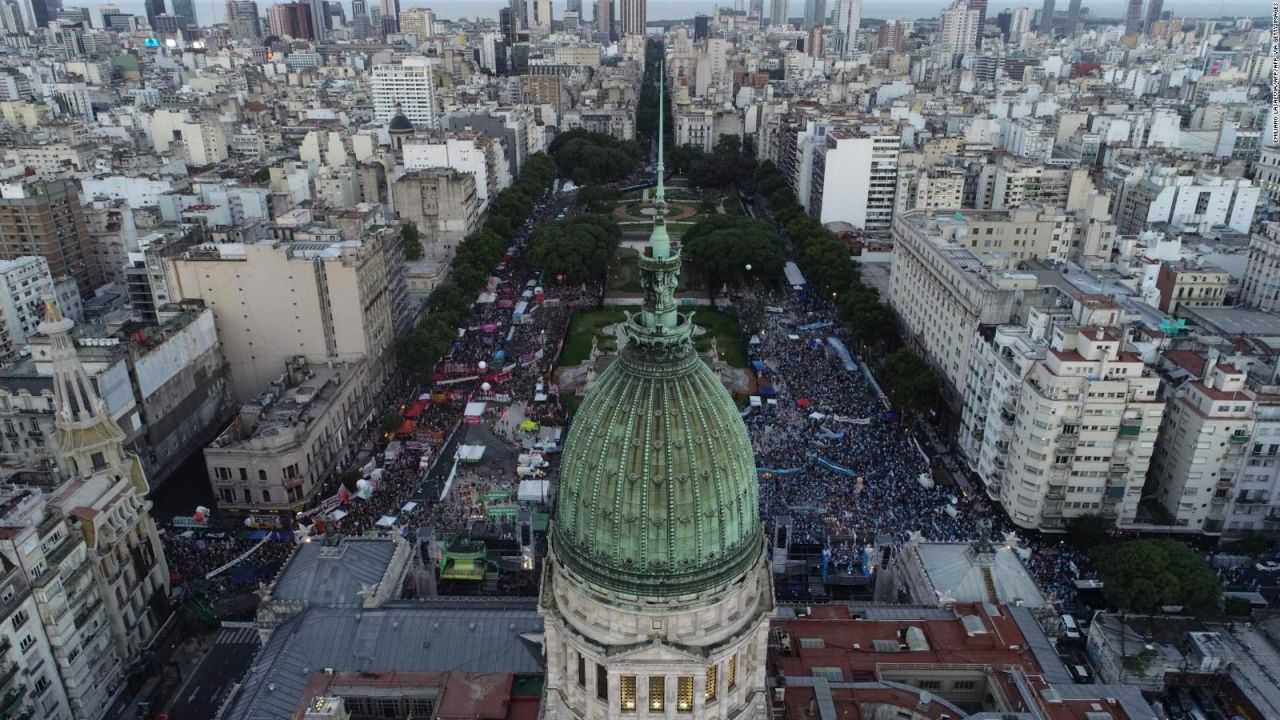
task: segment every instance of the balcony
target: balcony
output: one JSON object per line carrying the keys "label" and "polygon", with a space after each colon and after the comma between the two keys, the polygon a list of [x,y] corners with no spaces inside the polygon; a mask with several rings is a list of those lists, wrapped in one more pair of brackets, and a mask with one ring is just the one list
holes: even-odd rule
{"label": "balcony", "polygon": [[1122,423],[1119,427],[1119,435],[1123,437],[1135,437],[1141,434],[1142,428],[1140,424]]}
{"label": "balcony", "polygon": [[1234,444],[1244,444],[1248,442],[1250,438],[1248,434],[1234,434],[1229,437],[1229,441]]}
{"label": "balcony", "polygon": [[11,720],[17,717],[21,710],[26,693],[25,687],[18,687],[9,691],[0,701],[0,720]]}

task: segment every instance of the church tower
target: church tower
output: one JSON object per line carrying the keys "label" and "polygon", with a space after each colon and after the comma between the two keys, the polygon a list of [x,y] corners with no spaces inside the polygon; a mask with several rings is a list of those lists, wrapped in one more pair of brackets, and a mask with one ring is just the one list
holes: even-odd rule
{"label": "church tower", "polygon": [[628,315],[625,326],[630,341],[586,395],[565,441],[553,528],[539,607],[545,624],[547,715],[555,720],[595,720],[633,718],[765,718],[768,706],[765,677],[768,623],[775,606],[759,516],[758,483],[751,442],[730,394],[693,348],[693,315],[678,313],[675,295],[682,258],[666,230],[663,166],[664,131],[661,104],[654,228],[640,260],[645,296],[641,311]]}

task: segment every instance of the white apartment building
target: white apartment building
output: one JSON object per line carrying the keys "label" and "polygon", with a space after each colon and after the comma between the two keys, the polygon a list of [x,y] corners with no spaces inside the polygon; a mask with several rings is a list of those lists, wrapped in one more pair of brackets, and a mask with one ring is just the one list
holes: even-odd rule
{"label": "white apartment building", "polygon": [[1265,223],[1262,233],[1253,233],[1249,247],[1248,260],[1241,286],[1239,303],[1265,311],[1274,311],[1280,308],[1280,223]]}
{"label": "white apartment building", "polygon": [[1175,526],[1213,533],[1222,532],[1227,505],[1242,494],[1244,504],[1254,501],[1265,504],[1270,500],[1270,483],[1258,490],[1235,488],[1245,474],[1245,458],[1250,448],[1258,458],[1267,458],[1267,441],[1251,442],[1254,419],[1255,394],[1247,387],[1248,376],[1244,370],[1219,362],[1217,350],[1211,350],[1201,380],[1188,380],[1170,396],[1159,438],[1160,451],[1153,460],[1151,478],[1154,498],[1171,514]]}
{"label": "white apartment building", "polygon": [[387,123],[399,110],[416,126],[434,129],[439,128],[440,111],[437,98],[434,73],[437,62],[424,56],[411,56],[394,63],[382,63],[374,65],[372,73],[372,89],[375,121]]}
{"label": "white apartment building", "polygon": [[370,360],[378,383],[390,362],[385,358],[393,340],[397,287],[403,292],[403,270],[393,230],[346,242],[278,227],[280,233],[290,232],[297,242],[276,240],[254,243],[227,243],[178,246],[162,253],[166,286],[173,299],[202,299],[213,311],[223,353],[231,370],[232,392],[238,402],[248,402],[280,376],[286,363],[299,354],[314,362]]}
{"label": "white apartment building", "polygon": [[1183,226],[1192,231],[1206,233],[1215,225],[1225,225],[1241,233],[1249,232],[1262,189],[1243,178],[1226,178],[1210,175],[1179,175],[1174,168],[1147,168],[1138,169],[1122,183],[1115,220],[1122,234],[1135,234],[1149,228],[1151,223],[1169,223]]}
{"label": "white apartment building", "polygon": [[888,234],[891,225],[898,183],[898,162],[901,145],[901,134],[884,129],[860,131],[837,127],[826,133],[825,139],[814,148],[806,209],[823,223],[844,222],[867,232]]}
{"label": "white apartment building", "polygon": [[836,50],[839,57],[847,59],[857,54],[857,37],[860,26],[862,7],[862,0],[835,0],[832,15],[832,22],[836,37]]}
{"label": "white apartment building", "polygon": [[958,446],[985,485],[988,496],[1002,504],[1016,525],[1030,529],[1060,532],[1071,517],[1099,513],[1129,526],[1136,516],[1164,407],[1158,398],[1160,380],[1137,355],[1122,349],[1123,339],[1101,324],[1118,318],[1118,307],[1108,297],[1088,296],[1076,299],[1070,312],[1033,312],[1025,329],[1000,327],[974,338],[974,358],[968,373]]}
{"label": "white apartment building", "polygon": [[1045,257],[1051,246],[1054,222],[1038,220],[1039,209],[1029,206],[1012,211],[964,211],[946,212],[916,210],[896,215],[893,222],[894,253],[888,300],[902,322],[909,340],[939,372],[952,394],[965,386],[974,339],[980,326],[1006,324],[1019,321],[1019,301],[1024,294],[1037,288],[1036,276],[1015,271],[1018,261]]}
{"label": "white apartment building", "polygon": [[913,168],[906,170],[900,168],[898,172],[898,186],[895,198],[895,207],[898,212],[915,209],[958,209],[963,207],[965,180],[965,174],[962,170],[945,168]]}
{"label": "white apartment building", "polygon": [[181,144],[184,158],[189,165],[206,166],[227,160],[229,156],[228,137],[225,125],[214,117],[202,117],[194,120],[189,112],[158,109],[151,114],[150,134],[155,152],[163,154],[171,151],[175,143]]}
{"label": "white apartment building", "polygon": [[0,689],[7,705],[15,702],[15,718],[23,708],[49,720],[97,720],[104,717],[123,682],[122,657],[114,646],[99,589],[91,571],[85,539],[39,489],[17,486],[0,487],[0,617],[4,640],[0,640]]}
{"label": "white apartment building", "polygon": [[502,168],[506,163],[501,144],[482,138],[449,137],[442,140],[417,139],[405,143],[402,147],[404,170],[412,171],[436,168],[448,168],[469,174],[474,178],[478,211],[482,216],[487,210],[490,197],[510,185],[510,176]]}
{"label": "white apartment building", "polygon": [[708,153],[712,152],[716,139],[714,129],[715,112],[711,108],[686,106],[675,109],[673,118],[675,139],[676,146],[692,145]]}
{"label": "white apartment building", "polygon": [[[27,342],[28,337],[36,332],[44,313],[43,294],[54,289],[54,282],[46,259],[42,256],[23,256],[12,260],[0,261],[0,357],[13,357]],[[77,317],[81,314],[79,292],[72,286],[63,289],[67,299],[60,299],[59,308],[69,316]]]}
{"label": "white apartment building", "polygon": [[956,0],[949,7],[941,11],[940,16],[941,31],[939,37],[939,44],[936,49],[940,64],[950,68],[958,59],[976,48],[979,21],[981,14],[979,8],[973,6],[966,0]]}
{"label": "white apartment building", "polygon": [[1052,207],[1065,208],[1073,187],[1089,182],[1087,169],[1055,167],[1021,161],[1005,155],[999,162],[986,165],[979,171],[975,204],[978,209],[1000,210],[1018,207],[1027,203],[1037,203]]}

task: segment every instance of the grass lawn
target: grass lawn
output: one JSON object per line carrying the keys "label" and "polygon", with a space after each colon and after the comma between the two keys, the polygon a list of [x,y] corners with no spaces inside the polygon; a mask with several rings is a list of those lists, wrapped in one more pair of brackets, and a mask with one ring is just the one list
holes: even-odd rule
{"label": "grass lawn", "polygon": [[722,311],[714,311],[709,308],[698,308],[694,315],[694,324],[706,328],[707,332],[694,338],[695,347],[700,352],[708,351],[713,337],[717,339],[718,349],[727,364],[736,368],[746,368],[748,364],[745,349],[740,337],[736,316],[732,310]]}
{"label": "grass lawn", "polygon": [[561,364],[565,366],[573,366],[579,364],[589,356],[593,337],[599,337],[598,343],[601,351],[613,351],[616,347],[615,339],[601,334],[606,326],[623,320],[622,308],[608,307],[601,310],[584,311],[576,315],[571,324],[562,355]]}
{"label": "grass lawn", "polygon": [[[640,282],[639,254],[634,248],[620,247],[609,270],[608,293],[643,293],[643,288]],[[702,291],[702,284],[697,276],[691,273],[688,267],[684,265],[681,272],[677,297]],[[629,238],[648,237],[647,232],[635,234],[626,233]],[[676,235],[677,228],[673,228],[672,236]]]}

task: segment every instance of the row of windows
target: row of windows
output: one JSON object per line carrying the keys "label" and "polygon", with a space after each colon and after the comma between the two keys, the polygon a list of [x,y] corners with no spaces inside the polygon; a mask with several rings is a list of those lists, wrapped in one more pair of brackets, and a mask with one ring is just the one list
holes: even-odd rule
{"label": "row of windows", "polygon": [[[624,712],[636,712],[638,703],[638,675],[620,675],[619,680],[619,708]],[[653,712],[663,712],[666,708],[667,676],[651,676],[647,678],[648,698],[648,711]],[[681,713],[692,712],[694,704],[694,676],[676,676],[676,710]],[[705,702],[715,702],[718,694],[719,666],[713,665],[706,668],[704,698]],[[596,694],[598,699],[608,701],[608,677],[606,669],[602,665],[596,664]],[[727,690],[732,690],[736,687],[737,673],[737,659],[735,655],[725,662],[725,677]],[[586,687],[586,660],[581,654],[578,658],[577,679],[580,687]]]}

